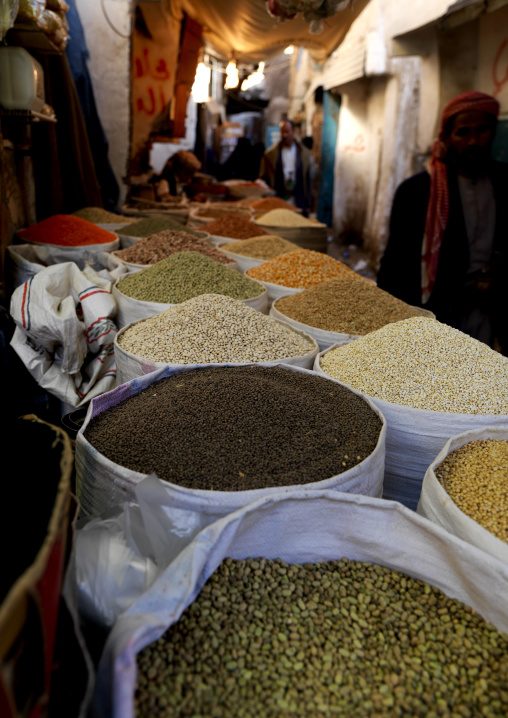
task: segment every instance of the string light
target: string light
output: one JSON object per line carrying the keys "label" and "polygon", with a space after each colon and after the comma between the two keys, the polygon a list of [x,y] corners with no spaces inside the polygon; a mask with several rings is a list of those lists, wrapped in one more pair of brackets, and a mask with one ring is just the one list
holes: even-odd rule
{"label": "string light", "polygon": [[292,45],[290,45],[286,47],[283,54],[290,55],[294,53],[294,46]]}
{"label": "string light", "polygon": [[226,68],[226,72],[225,89],[232,89],[237,87],[239,83],[239,73],[236,64],[236,62],[233,58],[228,64]]}
{"label": "string light", "polygon": [[241,89],[243,91],[247,90],[254,86],[259,84],[263,81],[264,77],[264,70],[265,62],[260,62],[256,71],[252,73],[242,82]]}
{"label": "string light", "polygon": [[203,103],[209,101],[209,87],[211,75],[211,69],[201,61],[197,67],[194,83],[192,87],[191,94],[196,103]]}

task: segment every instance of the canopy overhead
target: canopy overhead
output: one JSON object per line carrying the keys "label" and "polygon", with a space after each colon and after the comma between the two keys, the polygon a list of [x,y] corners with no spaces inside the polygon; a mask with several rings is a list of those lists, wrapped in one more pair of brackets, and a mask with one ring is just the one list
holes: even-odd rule
{"label": "canopy overhead", "polygon": [[331,17],[325,19],[323,32],[317,35],[309,34],[309,25],[301,15],[291,20],[280,22],[268,14],[264,0],[178,0],[181,9],[203,26],[203,37],[225,60],[234,55],[238,61],[255,63],[280,52],[289,45],[297,45],[305,47],[316,62],[321,63],[340,45],[353,22],[367,5],[369,0],[352,0],[348,7]]}

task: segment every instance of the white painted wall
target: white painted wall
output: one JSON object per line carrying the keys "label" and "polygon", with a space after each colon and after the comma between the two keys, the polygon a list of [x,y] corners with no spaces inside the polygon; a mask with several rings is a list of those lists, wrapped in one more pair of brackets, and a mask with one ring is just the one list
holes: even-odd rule
{"label": "white painted wall", "polygon": [[132,9],[132,0],[110,0],[106,4],[107,13],[113,25],[125,38],[118,35],[108,24],[101,8],[100,0],[76,0],[76,4],[83,28],[90,56],[88,64],[98,111],[109,145],[109,159],[120,188],[120,196],[119,205],[123,204],[127,189],[122,179],[126,175],[130,138],[130,45]]}

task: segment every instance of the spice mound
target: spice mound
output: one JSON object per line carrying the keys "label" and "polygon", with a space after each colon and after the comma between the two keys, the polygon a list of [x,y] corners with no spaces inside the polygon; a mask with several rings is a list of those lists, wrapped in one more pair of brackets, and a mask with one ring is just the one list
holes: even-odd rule
{"label": "spice mound", "polygon": [[262,211],[267,212],[271,210],[278,209],[284,209],[295,212],[298,212],[298,208],[286,201],[281,198],[277,197],[267,197],[255,201],[250,204],[250,207],[257,212]]}
{"label": "spice mound", "polygon": [[203,236],[199,232],[189,229],[180,223],[169,218],[155,217],[147,217],[131,224],[124,229],[123,227],[121,235],[144,238],[165,230],[170,230],[183,231],[198,237]]}
{"label": "spice mound", "polygon": [[116,237],[111,233],[82,218],[71,215],[56,214],[36,224],[17,232],[18,236],[29,241],[71,247],[109,243],[115,241]]}
{"label": "spice mound", "polygon": [[451,413],[508,415],[508,360],[484,344],[455,329],[429,318],[416,317],[387,325],[348,344],[327,352],[321,359],[321,368],[328,375],[341,381],[366,395],[414,408]]}
{"label": "spice mound", "polygon": [[300,293],[278,299],[275,308],[284,315],[298,322],[326,331],[356,335],[363,335],[376,330],[389,323],[420,315],[419,311],[372,284],[365,282],[360,282],[355,278],[343,277],[306,289]]}
{"label": "spice mound", "polygon": [[285,253],[300,250],[299,246],[275,235],[266,235],[221,245],[220,248],[226,251],[248,257],[267,260]]}
{"label": "spice mound", "polygon": [[436,476],[450,497],[461,511],[504,542],[508,542],[508,441],[503,440],[486,439],[470,442],[450,454],[435,470]]}
{"label": "spice mound", "polygon": [[207,207],[199,208],[196,214],[200,217],[215,219],[224,217],[225,216],[233,214],[237,214],[243,217],[250,218],[251,214],[248,208],[239,206],[235,208],[217,208]]}
{"label": "spice mound", "polygon": [[210,258],[196,252],[179,252],[153,265],[128,276],[118,282],[117,289],[124,294],[138,300],[151,302],[177,304],[197,296],[211,293],[224,294],[233,298],[243,300],[260,296],[264,291],[264,287],[235,270],[221,264]]}
{"label": "spice mound", "polygon": [[268,234],[269,233],[255,224],[250,220],[236,214],[228,214],[220,218],[206,224],[201,227],[202,230],[214,235],[237,239],[246,239],[252,237]]}
{"label": "spice mound", "polygon": [[92,207],[83,208],[73,213],[73,215],[94,223],[105,224],[130,224],[136,221],[131,218],[110,212],[100,207]]}
{"label": "spice mound", "polygon": [[359,280],[365,281],[361,276],[357,274],[346,265],[325,254],[310,250],[299,249],[295,251],[283,254],[247,271],[246,275],[255,279],[269,283],[291,288],[304,288],[344,276],[350,276]]}
{"label": "spice mound", "polygon": [[285,209],[273,209],[260,217],[256,220],[257,224],[264,226],[277,227],[290,227],[310,229],[323,228],[327,225],[306,218],[299,214],[293,211]]}
{"label": "spice mound", "polygon": [[364,399],[338,384],[317,376],[277,367],[247,367],[200,369],[178,374],[153,383],[147,389],[98,415],[88,424],[85,435],[92,446],[112,461],[134,471],[147,474],[155,471],[159,478],[188,488],[222,491],[233,491],[305,484],[330,478],[355,466],[374,451],[381,431],[381,420]]}
{"label": "spice mound", "polygon": [[148,360],[176,364],[261,362],[306,355],[313,351],[315,344],[290,328],[231,298],[215,294],[207,294],[181,303],[151,318],[135,324],[124,332],[117,340],[121,348]]}
{"label": "spice mound", "polygon": [[223,264],[231,264],[231,260],[224,254],[205,241],[191,235],[185,231],[165,230],[141,240],[131,247],[115,252],[116,256],[126,262],[142,265],[151,265],[176,253],[186,251],[194,251],[209,257],[214,260]]}
{"label": "spice mound", "polygon": [[286,717],[344,716],[386,718],[397,716],[508,716],[508,661],[508,637],[470,608],[428,584],[382,566],[349,560],[296,564],[262,558],[239,560],[228,558],[222,562],[178,620],[160,638],[137,654],[138,676],[135,704],[137,718],[156,716],[282,716]]}

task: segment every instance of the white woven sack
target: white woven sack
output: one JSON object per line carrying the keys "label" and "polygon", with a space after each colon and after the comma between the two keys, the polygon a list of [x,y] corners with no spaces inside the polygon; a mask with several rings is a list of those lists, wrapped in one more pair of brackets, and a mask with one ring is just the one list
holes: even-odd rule
{"label": "white woven sack", "polygon": [[[49,265],[56,263],[54,255],[50,248],[43,246],[37,247],[33,244],[14,244],[6,247],[6,278],[9,284],[10,292],[37,274],[40,270]],[[60,261],[66,261],[62,257]]]}
{"label": "white woven sack", "polygon": [[120,248],[120,240],[118,235],[110,231],[111,241],[99,244],[93,244],[77,246],[68,246],[54,245],[47,243],[33,242],[26,238],[22,241],[39,248],[43,247],[48,249],[47,258],[48,256],[47,266],[63,262],[74,262],[82,270],[87,263],[93,263],[97,256],[104,252],[111,252]]}
{"label": "white woven sack", "polygon": [[[152,361],[141,357],[128,351],[121,347],[115,336],[114,348],[117,371],[117,383],[122,384],[136,378],[153,372],[166,366],[178,367],[183,365]],[[316,357],[319,351],[318,343],[304,332],[295,330],[300,335],[309,340],[312,344],[312,348],[307,354],[294,357],[280,357],[273,360],[262,362],[250,362],[228,363],[228,366],[241,366],[247,364],[254,364],[264,366],[272,366],[276,363],[282,363],[307,369],[312,369]],[[122,328],[118,334],[118,338],[129,328],[136,322]],[[285,322],[279,322],[281,325]]]}
{"label": "white woven sack", "polygon": [[[369,399],[380,409],[387,422],[387,435],[385,473],[382,498],[399,501],[412,510],[416,510],[420,496],[423,479],[428,467],[450,437],[468,430],[495,425],[508,424],[508,415],[481,415],[450,413],[417,409],[379,399],[369,395]],[[320,367],[321,358],[326,352],[336,348],[340,344],[336,344],[318,355],[315,361],[314,370],[327,376]]]}
{"label": "white woven sack", "polygon": [[236,239],[224,237],[217,235],[210,234],[207,240],[209,242],[214,246],[217,247],[222,244],[226,244],[241,241]]}
{"label": "white woven sack", "polygon": [[[259,280],[256,280],[261,282],[264,286],[267,292],[269,300],[273,303],[273,302],[282,297],[291,295],[304,291],[300,288],[294,288],[286,287],[279,285]],[[244,273],[251,279],[253,279],[248,272]]]}
{"label": "white woven sack", "polygon": [[[274,302],[270,310],[270,316],[285,322],[294,328],[307,333],[317,340],[321,351],[329,348],[333,345],[343,345],[357,339],[363,335],[352,335],[344,333],[334,332],[324,330],[301,323],[285,315],[277,309],[277,302]],[[435,318],[435,314],[419,308],[422,316],[427,316],[430,318]]]}
{"label": "white woven sack", "polygon": [[244,273],[249,269],[256,267],[264,263],[267,260],[250,257],[241,255],[236,253],[230,252],[225,249],[226,243],[217,245],[216,244],[217,248],[224,252],[231,260],[236,262],[239,270]]}
{"label": "white woven sack", "polygon": [[208,526],[177,557],[151,587],[120,616],[109,635],[98,669],[92,714],[104,718],[133,718],[136,677],[136,654],[159,638],[197,597],[205,583],[225,557],[244,559],[251,557],[280,558],[289,563],[299,563],[337,560],[343,557],[382,565],[428,583],[468,605],[500,630],[508,633],[508,566],[469,545],[399,504],[368,497],[328,491],[296,491],[266,497]]}
{"label": "white woven sack", "polygon": [[[118,279],[113,286],[112,293],[118,305],[117,324],[119,329],[133,322],[153,316],[167,309],[175,304],[167,304],[137,300],[124,294],[117,287]],[[264,314],[268,314],[269,302],[266,290],[260,296],[240,301],[246,305]]]}
{"label": "white woven sack", "polygon": [[[77,493],[84,515],[98,515],[119,503],[134,498],[134,487],[147,475],[127,469],[113,462],[94,449],[83,435],[91,419],[109,408],[138,393],[157,380],[196,369],[231,365],[209,364],[162,368],[148,375],[133,380],[116,388],[92,402],[82,427],[77,436],[75,453]],[[187,511],[192,511],[204,525],[208,524],[202,517],[212,513],[214,520],[243,506],[265,495],[301,488],[309,492],[323,488],[375,496],[381,496],[384,466],[385,435],[386,431],[383,415],[367,400],[369,405],[381,419],[382,425],[377,445],[372,454],[354,467],[338,475],[298,487],[279,487],[235,492],[221,491],[193,490],[163,481],[172,499],[172,506]],[[288,370],[315,375],[309,370],[274,362],[266,366],[282,366]]]}
{"label": "white woven sack", "polygon": [[450,497],[436,476],[435,471],[448,455],[470,442],[488,439],[508,441],[508,425],[496,427],[492,426],[481,429],[476,429],[462,433],[449,439],[439,454],[426,471],[422,486],[421,496],[417,509],[418,513],[447,530],[454,535],[475,546],[508,565],[508,544],[497,537],[462,511]]}

